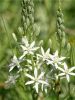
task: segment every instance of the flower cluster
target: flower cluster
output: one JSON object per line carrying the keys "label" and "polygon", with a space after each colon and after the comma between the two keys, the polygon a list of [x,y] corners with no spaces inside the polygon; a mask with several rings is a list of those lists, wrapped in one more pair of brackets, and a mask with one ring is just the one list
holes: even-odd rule
{"label": "flower cluster", "polygon": [[[50,82],[51,80],[49,81],[48,77],[52,77],[50,76],[47,77],[48,73],[50,73],[52,71],[54,72],[52,73],[61,79],[66,78],[69,83],[70,81],[70,75],[73,76],[75,76],[75,73],[71,71],[74,71],[75,69],[75,67],[68,68],[68,66],[65,62],[64,60],[67,58],[65,57],[60,56],[59,58],[59,54],[58,50],[54,51],[56,52],[52,54],[50,52],[50,48],[47,49],[45,53],[45,51],[43,47],[40,47],[36,46],[35,41],[31,42],[30,43],[28,39],[26,36],[22,37],[22,40],[19,46],[20,46],[22,52],[20,53],[22,53],[20,57],[16,57],[15,53],[12,59],[12,63],[10,64],[9,65],[9,72],[12,73],[14,73],[12,72],[16,69],[17,72],[15,73],[14,71],[15,76],[14,74],[15,78],[11,77],[11,76],[9,77],[7,82],[5,83],[13,83],[17,82],[13,80],[17,80],[18,76],[19,78],[21,74],[24,78],[25,76],[25,84],[26,86],[29,85],[35,89],[38,94],[40,89],[40,87],[42,91],[46,89],[44,88],[50,87]],[[49,70],[46,73],[46,71],[48,68]],[[56,70],[55,72],[53,71]],[[23,62],[23,66],[22,64]]]}

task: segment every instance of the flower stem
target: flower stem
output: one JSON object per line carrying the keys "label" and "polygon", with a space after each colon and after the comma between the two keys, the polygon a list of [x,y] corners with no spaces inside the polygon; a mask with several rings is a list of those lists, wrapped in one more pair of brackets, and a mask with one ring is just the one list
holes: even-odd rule
{"label": "flower stem", "polygon": [[71,94],[70,93],[70,81],[68,84],[68,92],[69,98]]}

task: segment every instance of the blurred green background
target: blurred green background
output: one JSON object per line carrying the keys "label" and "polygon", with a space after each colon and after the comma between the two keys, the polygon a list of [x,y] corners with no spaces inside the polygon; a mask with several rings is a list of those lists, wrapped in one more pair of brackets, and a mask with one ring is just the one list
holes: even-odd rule
{"label": "blurred green background", "polygon": [[[20,86],[12,86],[12,88],[10,89],[5,89],[4,86],[5,85],[4,83],[7,79],[8,74],[9,76],[8,69],[8,64],[9,64],[12,53],[11,50],[13,47],[13,51],[15,48],[15,44],[12,38],[11,32],[12,34],[14,31],[19,38],[20,34],[18,32],[18,27],[21,26],[21,0],[0,0],[0,100],[32,100],[29,91],[28,93],[24,91],[24,89]],[[35,6],[35,22],[39,25],[41,30],[39,39],[43,39],[45,43],[43,44],[46,44],[49,38],[53,39],[55,38],[54,35],[56,31],[56,12],[58,8],[58,0],[34,0]],[[61,7],[64,14],[65,26],[65,32],[68,37],[68,41],[73,45],[73,55],[75,59],[75,0],[61,0]],[[51,98],[47,95],[45,96],[44,100],[56,100],[52,93]],[[56,48],[55,40],[53,44],[53,48]],[[43,100],[43,98],[42,98],[38,100]],[[71,100],[75,100],[75,99],[69,99]],[[12,48],[11,47],[12,44]],[[47,46],[48,48],[48,45]]]}

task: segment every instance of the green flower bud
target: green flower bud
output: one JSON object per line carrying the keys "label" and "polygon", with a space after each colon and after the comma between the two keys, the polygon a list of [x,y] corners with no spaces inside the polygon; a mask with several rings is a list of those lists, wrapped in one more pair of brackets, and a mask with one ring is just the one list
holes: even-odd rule
{"label": "green flower bud", "polygon": [[24,34],[23,29],[22,27],[19,27],[18,30],[20,34]]}
{"label": "green flower bud", "polygon": [[30,24],[29,18],[26,19],[27,26],[31,25]]}
{"label": "green flower bud", "polygon": [[17,41],[17,37],[16,37],[15,33],[12,33],[13,38],[16,42]]}
{"label": "green flower bud", "polygon": [[62,24],[62,20],[59,16],[57,20],[59,24]]}
{"label": "green flower bud", "polygon": [[26,21],[24,16],[22,16],[23,21],[25,22]]}
{"label": "green flower bud", "polygon": [[28,24],[24,23],[24,29],[28,30],[27,29],[27,25]]}
{"label": "green flower bud", "polygon": [[70,43],[68,43],[67,46],[67,50],[70,51],[71,47]]}
{"label": "green flower bud", "polygon": [[52,40],[50,38],[49,41],[50,49],[52,46]]}
{"label": "green flower bud", "polygon": [[43,46],[43,40],[40,40],[39,45],[39,46]]}
{"label": "green flower bud", "polygon": [[62,31],[65,30],[64,24],[63,26],[61,23],[60,28]]}
{"label": "green flower bud", "polygon": [[66,43],[66,41],[65,37],[63,37],[62,42],[62,47],[65,47]]}

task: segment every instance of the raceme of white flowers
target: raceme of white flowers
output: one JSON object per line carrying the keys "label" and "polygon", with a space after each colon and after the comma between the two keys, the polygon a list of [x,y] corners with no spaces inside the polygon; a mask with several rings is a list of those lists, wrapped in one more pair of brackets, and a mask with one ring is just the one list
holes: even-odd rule
{"label": "raceme of white flowers", "polygon": [[[22,56],[18,57],[14,54],[13,58],[12,59],[10,64],[9,65],[9,70],[10,76],[9,76],[7,81],[5,82],[11,84],[15,84],[16,82],[20,77],[22,75],[23,78],[24,76],[25,86],[29,86],[33,88],[38,94],[41,91],[45,91],[45,89],[47,90],[50,86],[50,81],[51,81],[53,80],[48,81],[50,80],[47,78],[47,73],[48,73],[52,71],[52,70],[56,70],[56,72],[54,72],[54,76],[55,75],[61,79],[66,78],[69,83],[70,81],[70,76],[75,76],[75,73],[73,72],[75,69],[75,67],[74,66],[69,68],[65,61],[66,57],[59,56],[59,54],[58,50],[54,51],[56,52],[52,54],[50,52],[50,48],[49,48],[46,50],[45,51],[43,47],[36,46],[36,45],[35,41],[30,42],[27,38],[26,36],[22,37],[22,40],[20,44],[19,45],[20,48],[22,52],[21,51],[21,55]],[[16,71],[14,73],[12,72],[16,69]],[[46,69],[48,68],[48,72],[47,71]],[[48,77],[52,77],[50,76],[48,76]],[[58,70],[58,74],[57,72]],[[13,76],[12,74],[13,73]]]}

